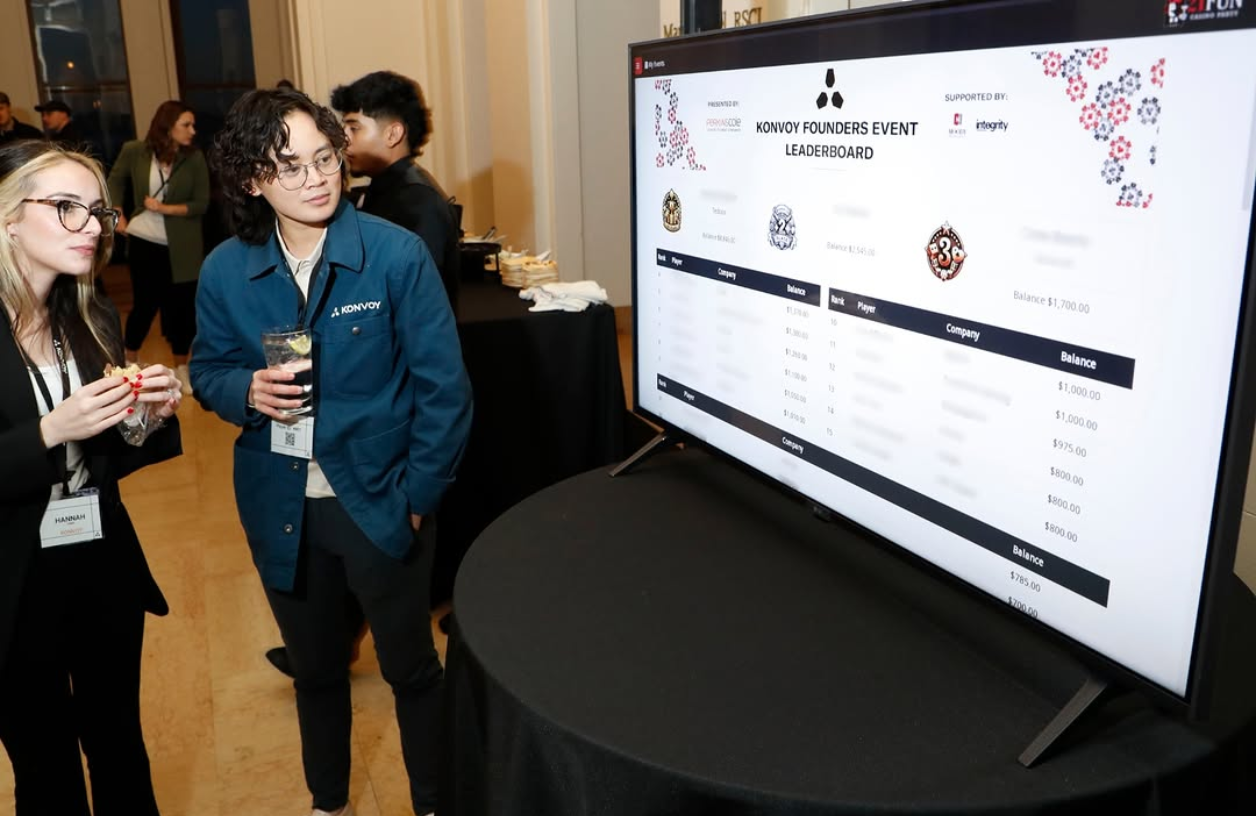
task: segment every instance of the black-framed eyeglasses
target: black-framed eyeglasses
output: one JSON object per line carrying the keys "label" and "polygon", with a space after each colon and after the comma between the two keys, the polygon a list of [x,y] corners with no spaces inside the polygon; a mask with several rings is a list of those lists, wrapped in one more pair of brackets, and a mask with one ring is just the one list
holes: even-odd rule
{"label": "black-framed eyeglasses", "polygon": [[95,216],[105,233],[111,233],[116,226],[120,213],[116,208],[90,207],[80,203],[66,199],[22,199],[26,203],[33,203],[55,207],[61,224],[66,230],[77,233],[86,228],[91,217]]}
{"label": "black-framed eyeglasses", "polygon": [[291,163],[285,164],[279,168],[276,174],[277,181],[282,188],[289,191],[295,191],[307,184],[309,168],[314,167],[324,176],[333,176],[339,172],[343,163],[342,155],[338,152],[330,152],[321,155],[311,162],[302,164],[298,163]]}

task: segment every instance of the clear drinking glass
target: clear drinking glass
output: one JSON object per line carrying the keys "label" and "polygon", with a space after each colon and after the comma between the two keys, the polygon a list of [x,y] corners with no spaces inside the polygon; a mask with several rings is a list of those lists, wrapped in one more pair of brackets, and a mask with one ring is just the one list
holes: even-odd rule
{"label": "clear drinking glass", "polygon": [[302,402],[300,407],[293,409],[280,409],[281,412],[290,415],[299,415],[307,413],[312,409],[313,374],[312,369],[312,338],[308,329],[289,326],[272,329],[262,333],[262,344],[266,362],[268,367],[293,372],[296,378],[288,383],[301,386],[304,392],[299,396]]}

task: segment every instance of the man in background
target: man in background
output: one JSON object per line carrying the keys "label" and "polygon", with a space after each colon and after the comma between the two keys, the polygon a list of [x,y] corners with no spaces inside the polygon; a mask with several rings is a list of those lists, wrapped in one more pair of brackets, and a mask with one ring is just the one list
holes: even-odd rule
{"label": "man in background", "polygon": [[433,176],[415,163],[431,135],[431,117],[421,87],[413,80],[392,72],[378,71],[332,91],[331,105],[342,117],[347,140],[345,157],[353,174],[372,179],[359,209],[413,231],[425,242],[437,266],[452,308],[457,315],[458,269],[460,231],[455,207]]}
{"label": "man in background", "polygon": [[21,139],[43,139],[43,134],[39,129],[21,122],[12,115],[10,97],[4,92],[0,91],[0,146]]}
{"label": "man in background", "polygon": [[71,110],[67,104],[60,100],[51,100],[35,107],[36,111],[41,113],[44,130],[48,138],[55,142],[74,148],[86,147],[85,140],[74,123]]}

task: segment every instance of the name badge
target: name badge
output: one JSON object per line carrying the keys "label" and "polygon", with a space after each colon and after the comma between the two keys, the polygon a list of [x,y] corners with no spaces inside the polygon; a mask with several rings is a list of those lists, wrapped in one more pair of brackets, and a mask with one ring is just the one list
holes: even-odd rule
{"label": "name badge", "polygon": [[98,490],[93,488],[78,492],[67,498],[50,502],[44,514],[40,527],[41,547],[48,548],[84,542],[103,538]]}
{"label": "name badge", "polygon": [[294,423],[290,424],[274,421],[271,424],[272,431],[271,452],[310,460],[313,456],[314,428],[314,417],[304,417]]}

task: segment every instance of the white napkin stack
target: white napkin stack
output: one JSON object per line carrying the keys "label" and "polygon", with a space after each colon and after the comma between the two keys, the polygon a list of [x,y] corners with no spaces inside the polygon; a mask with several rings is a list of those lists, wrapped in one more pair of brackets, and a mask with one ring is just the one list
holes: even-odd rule
{"label": "white napkin stack", "polygon": [[560,283],[547,283],[540,286],[523,289],[520,293],[520,298],[533,301],[534,305],[528,310],[532,312],[554,311],[580,312],[595,304],[607,303],[608,297],[606,292],[596,281],[587,280],[583,281]]}

